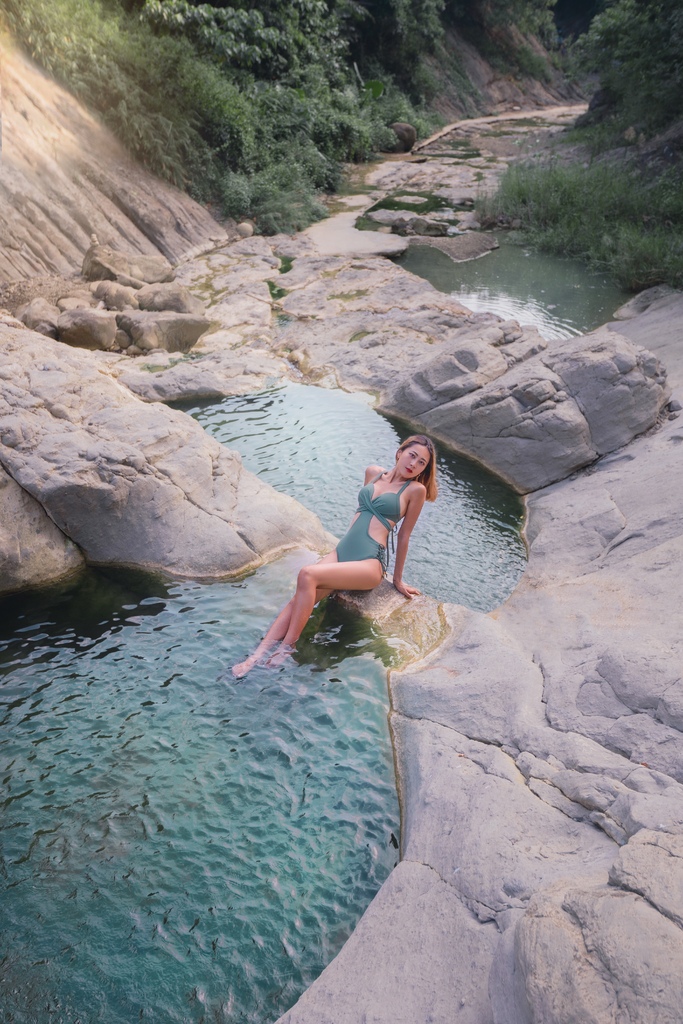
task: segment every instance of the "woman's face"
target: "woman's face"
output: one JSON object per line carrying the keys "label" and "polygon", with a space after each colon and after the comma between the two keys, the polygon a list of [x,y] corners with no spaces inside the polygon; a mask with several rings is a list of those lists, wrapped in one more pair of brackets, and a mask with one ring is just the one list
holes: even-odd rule
{"label": "woman's face", "polygon": [[409,478],[417,478],[427,467],[431,457],[429,449],[425,446],[418,443],[412,443],[405,448],[397,452],[397,467],[402,476]]}

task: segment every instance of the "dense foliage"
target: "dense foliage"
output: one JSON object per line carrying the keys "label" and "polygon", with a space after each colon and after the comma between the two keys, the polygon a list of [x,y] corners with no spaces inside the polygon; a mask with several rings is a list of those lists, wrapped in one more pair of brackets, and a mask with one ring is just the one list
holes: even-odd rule
{"label": "dense foliage", "polygon": [[590,165],[514,166],[507,172],[496,195],[479,203],[483,216],[496,220],[500,214],[520,220],[527,241],[553,254],[581,257],[600,270],[605,271],[623,287],[636,291],[662,282],[683,289],[683,192],[679,170],[674,166],[653,180],[634,167],[598,161]]}
{"label": "dense foliage", "polygon": [[180,185],[202,201],[219,201],[227,215],[256,217],[260,230],[295,230],[323,213],[316,194],[337,187],[341,161],[366,159],[374,152],[394,142],[389,123],[410,120],[423,135],[438,123],[425,106],[433,84],[423,67],[423,58],[443,42],[446,23],[476,24],[491,34],[514,18],[530,29],[538,27],[554,0],[347,0],[213,0],[212,4],[188,0],[0,0],[0,13],[14,37],[44,67],[101,115],[135,156],[156,172]]}
{"label": "dense foliage", "polygon": [[611,112],[619,126],[627,122],[635,125],[638,131],[651,132],[683,116],[683,6],[679,0],[614,0],[594,18],[587,33],[577,41],[576,52],[582,68],[599,72],[601,84],[611,102]]}

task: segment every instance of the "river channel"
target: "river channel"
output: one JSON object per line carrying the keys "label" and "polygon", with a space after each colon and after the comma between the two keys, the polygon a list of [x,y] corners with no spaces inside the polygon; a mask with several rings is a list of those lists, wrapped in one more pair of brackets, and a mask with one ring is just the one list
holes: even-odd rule
{"label": "river channel", "polygon": [[[124,1024],[132,1022],[273,1022],[336,954],[398,858],[399,817],[387,716],[387,668],[396,663],[401,643],[331,602],[317,610],[300,643],[295,663],[276,672],[259,668],[237,684],[227,669],[252,646],[289,594],[301,554],[291,553],[240,580],[204,584],[90,570],[70,584],[3,600],[0,639],[2,814],[1,824],[0,998],[7,1021]],[[365,396],[282,383],[257,394],[188,409],[218,439],[242,452],[246,466],[315,511],[331,533],[344,532],[367,462],[390,463],[406,428],[377,414]],[[505,486],[469,463],[442,451],[439,464],[441,493],[436,505],[427,507],[413,538],[406,578],[432,596],[487,611],[505,599],[523,571],[522,504]]]}

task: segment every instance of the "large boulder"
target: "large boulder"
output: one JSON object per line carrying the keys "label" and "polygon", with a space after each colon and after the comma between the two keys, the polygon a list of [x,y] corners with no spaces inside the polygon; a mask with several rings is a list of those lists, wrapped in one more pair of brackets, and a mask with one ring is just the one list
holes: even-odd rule
{"label": "large boulder", "polygon": [[169,261],[162,255],[125,254],[110,247],[95,242],[86,251],[83,261],[81,271],[86,280],[114,280],[125,285],[139,288],[146,284],[169,281],[174,278],[174,271]]}
{"label": "large boulder", "polygon": [[19,486],[4,469],[0,466],[0,595],[27,587],[51,583],[74,573],[85,564],[83,557],[76,546],[57,527],[34,498]]}
{"label": "large boulder", "polygon": [[57,324],[57,328],[59,340],[69,345],[94,350],[111,350],[115,344],[117,326],[115,313],[104,310],[79,308],[66,311],[60,315]]}
{"label": "large boulder", "polygon": [[202,316],[205,311],[204,304],[197,298],[184,286],[176,282],[170,282],[146,285],[137,292],[137,299],[140,309],[150,311],[160,311],[165,310]]}
{"label": "large boulder", "polygon": [[136,566],[190,577],[219,577],[243,571],[283,548],[297,546],[326,549],[329,541],[317,518],[292,499],[280,494],[243,468],[240,456],[209,437],[198,423],[181,411],[144,403],[108,376],[96,354],[64,346],[30,331],[0,326],[0,462],[16,482],[42,505],[55,525],[78,545],[89,563]]}
{"label": "large boulder", "polygon": [[203,317],[186,313],[137,311],[128,314],[124,313],[118,314],[117,321],[119,328],[126,333],[137,348],[143,351],[151,351],[157,349],[163,349],[169,352],[187,353],[211,326],[211,321]]}
{"label": "large boulder", "polygon": [[[584,337],[567,339],[517,364],[511,359],[507,373],[496,373],[496,362],[490,357],[480,372],[481,354],[471,354],[468,361],[443,352],[415,371],[390,385],[382,401],[383,410],[421,423],[428,431],[454,445],[458,450],[488,466],[524,494],[562,478],[624,444],[654,425],[670,394],[665,371],[655,356],[606,328]],[[496,343],[504,356],[507,343],[504,337]]]}
{"label": "large boulder", "polygon": [[20,314],[20,319],[28,328],[51,338],[57,338],[57,326],[60,314],[60,309],[42,297],[36,297],[30,301]]}

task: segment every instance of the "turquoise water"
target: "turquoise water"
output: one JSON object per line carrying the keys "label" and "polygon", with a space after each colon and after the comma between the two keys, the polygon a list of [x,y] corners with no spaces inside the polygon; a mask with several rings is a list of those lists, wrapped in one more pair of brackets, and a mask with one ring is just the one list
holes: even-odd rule
{"label": "turquoise water", "polygon": [[[239,581],[205,584],[90,571],[69,585],[0,602],[0,766],[2,770],[0,837],[0,1000],[5,1020],[20,1023],[267,1022],[282,1014],[338,951],[398,858],[399,818],[387,717],[386,670],[397,644],[332,602],[317,610],[300,643],[295,663],[275,672],[259,668],[238,684],[226,670],[252,646],[288,596],[303,554],[294,552]],[[389,460],[401,434],[362,399],[290,385],[194,411],[209,430],[228,441],[238,437],[246,463],[320,513],[328,528],[341,533],[350,517],[365,463]],[[524,564],[517,531],[522,506],[508,491],[464,462],[442,457],[442,495],[411,544],[409,579],[431,592],[489,608],[512,588]]]}
{"label": "turquoise water", "polygon": [[[366,464],[392,465],[398,445],[412,430],[375,412],[368,397],[289,383],[254,395],[239,397],[189,409],[211,434],[226,445],[239,448],[245,465],[279,490],[289,494],[317,513],[325,527],[337,537],[345,532],[352,517]],[[439,499],[434,503],[426,503],[413,533],[404,578],[432,596],[485,611],[494,608],[508,596],[523,572],[527,558],[520,534],[523,504],[505,485],[469,461],[441,449],[438,460]]]}
{"label": "turquoise water", "polygon": [[441,291],[452,294],[472,311],[494,313],[505,319],[515,319],[520,323],[534,325],[542,336],[550,341],[585,333],[612,319],[614,311],[632,296],[621,290],[603,274],[592,271],[580,260],[559,258],[536,252],[513,242],[505,232],[498,232],[500,248],[479,259],[458,263],[436,248],[422,245],[410,246],[397,261],[405,269],[425,278]]}

